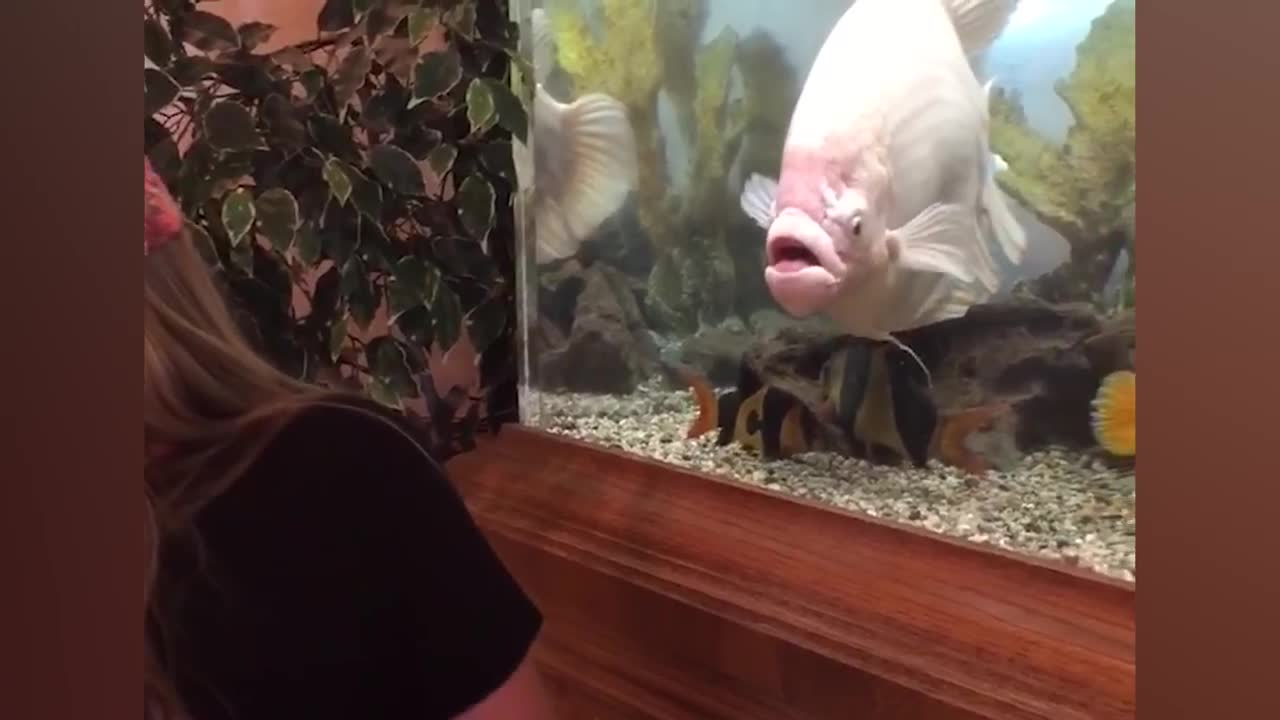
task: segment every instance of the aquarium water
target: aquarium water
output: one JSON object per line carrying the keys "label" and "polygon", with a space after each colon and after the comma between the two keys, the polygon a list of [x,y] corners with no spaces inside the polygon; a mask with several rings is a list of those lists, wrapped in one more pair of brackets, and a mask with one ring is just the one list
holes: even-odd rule
{"label": "aquarium water", "polygon": [[[534,427],[839,508],[1134,580],[1135,574],[1135,493],[1134,0],[991,0],[1014,9],[996,24],[967,23],[951,11],[969,0],[753,0],[548,0],[512,3],[528,68],[514,81],[533,102],[528,140],[515,148],[523,187],[517,206],[521,254],[521,421]],[[917,13],[906,21],[887,2]]]}

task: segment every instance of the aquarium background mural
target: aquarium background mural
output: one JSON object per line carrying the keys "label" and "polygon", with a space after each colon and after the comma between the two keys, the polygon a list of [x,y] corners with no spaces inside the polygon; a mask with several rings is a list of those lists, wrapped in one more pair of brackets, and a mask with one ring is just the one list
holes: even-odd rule
{"label": "aquarium background mural", "polygon": [[524,188],[517,205],[522,253],[522,413],[524,422],[546,430],[852,511],[1065,562],[1131,581],[1135,578],[1135,8],[1133,0],[1022,0],[994,42],[972,61],[978,82],[992,82],[989,95],[991,172],[1029,241],[1022,264],[1003,268],[1000,291],[962,316],[897,333],[898,344],[852,336],[823,313],[794,318],[778,306],[764,280],[765,230],[744,211],[742,192],[753,174],[777,178],[792,112],[824,40],[848,7],[847,0],[551,0],[512,3],[528,66],[519,79],[532,102],[531,147],[518,146],[515,160]]}

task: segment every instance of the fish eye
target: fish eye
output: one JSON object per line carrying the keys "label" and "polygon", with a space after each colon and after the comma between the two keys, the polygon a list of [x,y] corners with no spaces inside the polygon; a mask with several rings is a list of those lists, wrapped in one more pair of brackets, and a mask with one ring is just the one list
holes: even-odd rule
{"label": "fish eye", "polygon": [[854,218],[852,225],[852,232],[855,237],[861,235],[862,225],[861,218]]}

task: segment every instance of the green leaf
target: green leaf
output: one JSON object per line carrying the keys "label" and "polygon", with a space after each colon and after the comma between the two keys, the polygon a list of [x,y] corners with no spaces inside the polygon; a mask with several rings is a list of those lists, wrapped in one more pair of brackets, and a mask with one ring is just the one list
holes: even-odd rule
{"label": "green leaf", "polygon": [[346,268],[350,263],[359,240],[353,231],[341,228],[326,229],[322,234],[322,246],[325,254],[341,268]]}
{"label": "green leaf", "polygon": [[203,259],[212,269],[222,269],[222,264],[211,236],[202,226],[189,220],[184,220],[184,225],[190,237],[192,242]]}
{"label": "green leaf", "polygon": [[308,143],[308,138],[305,126],[298,120],[289,101],[283,96],[279,94],[271,94],[266,98],[261,107],[260,115],[266,123],[274,145],[285,145],[289,147],[299,147]]}
{"label": "green leaf", "polygon": [[394,275],[396,281],[412,290],[419,301],[425,301],[430,288],[429,281],[429,275],[431,270],[424,260],[416,256],[411,255],[403,258],[396,264]]}
{"label": "green leaf", "polygon": [[505,83],[489,78],[482,78],[476,81],[484,84],[491,96],[497,117],[498,124],[511,133],[513,137],[523,142],[527,142],[527,132],[528,116],[523,104]]}
{"label": "green leaf", "polygon": [[367,330],[375,315],[381,298],[375,293],[363,263],[358,257],[352,257],[346,264],[343,270],[342,284],[352,320],[363,330]]}
{"label": "green leaf", "polygon": [[248,277],[253,277],[254,273],[254,255],[253,251],[254,243],[249,242],[236,246],[232,246],[229,250],[230,262]]}
{"label": "green leaf", "polygon": [[435,287],[435,292],[430,304],[435,332],[435,338],[442,351],[447,352],[460,339],[463,319],[460,303],[456,293],[444,282],[438,282]]}
{"label": "green leaf", "polygon": [[437,177],[442,177],[450,171],[457,157],[458,152],[455,146],[446,144],[438,147],[431,151],[427,159],[428,164]]}
{"label": "green leaf", "polygon": [[305,317],[305,322],[315,328],[322,328],[330,324],[343,306],[343,300],[340,290],[341,274],[336,266],[331,265],[320,277],[316,279],[311,297],[311,304],[310,313]]}
{"label": "green leaf", "polygon": [[434,331],[431,312],[424,304],[418,305],[400,314],[394,324],[409,342],[418,347],[428,347],[434,341]]}
{"label": "green leaf", "polygon": [[336,32],[351,27],[355,22],[355,16],[352,6],[352,0],[326,0],[317,17],[317,29],[322,32]]}
{"label": "green leaf", "polygon": [[464,181],[457,192],[456,199],[462,224],[476,241],[483,242],[491,229],[494,221],[494,205],[495,193],[489,182],[479,175],[469,175]]}
{"label": "green leaf", "polygon": [[493,95],[483,79],[475,79],[469,85],[466,93],[467,115],[472,135],[479,135],[488,130],[495,123],[495,108]]}
{"label": "green leaf", "polygon": [[314,221],[306,221],[300,229],[295,243],[295,247],[299,260],[308,266],[315,265],[321,258],[322,245],[321,240],[321,235],[317,232]]}
{"label": "green leaf", "polygon": [[224,18],[204,11],[192,10],[182,16],[182,40],[205,52],[222,52],[238,49],[241,45],[241,39],[235,28]]}
{"label": "green leaf", "polygon": [[303,71],[299,76],[299,81],[305,94],[305,99],[309,102],[313,102],[319,98],[325,87],[326,75],[321,68],[313,68]]}
{"label": "green leaf", "polygon": [[336,199],[340,205],[345,206],[353,191],[353,182],[343,169],[343,163],[335,158],[331,158],[325,163],[322,174],[329,186],[332,197]]}
{"label": "green leaf", "polygon": [[328,348],[331,360],[336,360],[344,346],[348,337],[348,319],[344,316],[333,323],[330,327],[328,341]]}
{"label": "green leaf", "polygon": [[413,377],[405,351],[393,337],[385,336],[373,339],[366,348],[370,369],[375,379],[387,386],[397,397],[416,397],[419,391]]}
{"label": "green leaf", "polygon": [[149,117],[168,106],[177,98],[180,92],[180,87],[170,76],[163,71],[147,67],[144,71],[144,115]]}
{"label": "green leaf", "polygon": [[172,76],[182,87],[189,87],[196,84],[204,77],[214,72],[216,64],[208,58],[200,56],[180,57],[174,62]]}
{"label": "green leaf", "polygon": [[508,182],[513,184],[517,182],[514,167],[512,151],[512,144],[508,142],[494,142],[483,145],[477,149],[482,165],[491,172],[500,176]]}
{"label": "green leaf", "polygon": [[372,45],[388,31],[394,29],[399,18],[388,12],[386,0],[366,0],[370,5],[364,19],[366,44]]}
{"label": "green leaf", "polygon": [[391,273],[394,269],[394,249],[385,231],[379,222],[361,218],[359,222],[360,239],[358,244],[361,257],[368,267]]}
{"label": "green leaf", "polygon": [[426,196],[426,188],[422,170],[413,157],[403,150],[393,145],[381,144],[370,149],[369,160],[370,166],[381,181],[399,194],[412,196]]}
{"label": "green leaf", "polygon": [[412,84],[414,68],[418,60],[418,49],[412,45],[407,37],[392,34],[381,37],[374,47],[374,57],[378,64],[382,66],[386,74],[395,79],[401,87],[406,88]]}
{"label": "green leaf", "polygon": [[411,289],[397,282],[392,282],[388,288],[388,321],[392,323],[398,323],[401,316],[406,313],[418,308],[425,308],[422,298],[416,296]]}
{"label": "green leaf", "polygon": [[358,160],[360,154],[353,137],[353,128],[349,126],[334,116],[314,111],[308,118],[308,126],[315,140],[316,149],[328,154],[350,161]]}
{"label": "green leaf", "polygon": [[299,225],[299,208],[296,199],[288,190],[281,188],[271,188],[260,194],[255,202],[259,231],[269,239],[276,251],[286,252],[292,244]]}
{"label": "green leaf", "polygon": [[362,173],[344,164],[344,168],[352,183],[353,188],[351,196],[355,207],[372,222],[377,223],[381,222],[383,199],[383,193],[382,186],[375,181],[368,178]]}
{"label": "green leaf", "polygon": [[266,148],[255,126],[253,117],[243,105],[233,101],[221,101],[213,104],[205,114],[203,120],[206,138],[211,147],[222,150],[249,150]]}
{"label": "green leaf", "polygon": [[403,404],[401,400],[389,386],[376,378],[372,378],[369,383],[367,388],[370,398],[379,403],[394,410],[403,411]]}
{"label": "green leaf", "polygon": [[249,22],[241,25],[237,28],[237,33],[240,37],[241,45],[245,50],[252,50],[270,40],[278,29],[275,25],[259,22]]}
{"label": "green leaf", "polygon": [[253,225],[256,213],[251,192],[245,188],[237,188],[224,198],[221,211],[221,221],[233,247],[239,246],[248,234]]}
{"label": "green leaf", "polygon": [[461,2],[453,7],[447,14],[445,20],[446,24],[461,35],[468,38],[474,38],[476,31],[476,9],[473,2]]}
{"label": "green leaf", "polygon": [[293,46],[289,46],[273,52],[270,57],[278,64],[287,69],[297,72],[301,72],[313,69],[315,66],[309,55],[298,48]]}
{"label": "green leaf", "polygon": [[173,45],[169,34],[162,23],[157,20],[149,18],[144,20],[144,56],[162,69],[167,67],[172,57],[173,51]]}
{"label": "green leaf", "polygon": [[168,131],[158,122],[152,118],[144,118],[144,150],[155,170],[172,188],[179,185],[181,178],[183,162],[177,145]]}
{"label": "green leaf", "polygon": [[420,7],[409,16],[408,23],[408,29],[409,39],[413,46],[417,46],[428,36],[439,20],[439,9]]}
{"label": "green leaf", "polygon": [[360,120],[365,127],[376,132],[389,132],[395,129],[396,122],[400,113],[405,107],[407,94],[402,86],[397,82],[388,82],[381,91],[373,95],[363,109]]}
{"label": "green leaf", "polygon": [[413,98],[408,105],[410,109],[426,101],[446,93],[458,84],[462,77],[461,59],[456,49],[450,47],[446,49],[430,52],[424,55],[415,67],[414,78]]}
{"label": "green leaf", "polygon": [[364,84],[372,68],[373,60],[369,48],[363,44],[351,49],[341,61],[332,79],[333,90],[336,104],[339,111],[346,106]]}
{"label": "green leaf", "polygon": [[466,317],[466,327],[471,343],[477,354],[483,354],[501,334],[504,329],[508,318],[505,304],[498,298],[492,298],[475,307]]}

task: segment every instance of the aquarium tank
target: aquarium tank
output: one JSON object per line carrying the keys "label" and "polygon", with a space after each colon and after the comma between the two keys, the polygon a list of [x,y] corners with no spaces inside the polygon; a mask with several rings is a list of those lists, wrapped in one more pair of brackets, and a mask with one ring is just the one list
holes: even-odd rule
{"label": "aquarium tank", "polygon": [[1128,580],[1135,580],[1135,8],[1130,0],[547,0],[511,3],[521,34],[522,71],[514,81],[530,106],[530,133],[513,151],[522,189],[516,203],[521,285],[521,414],[527,425],[783,494]]}

